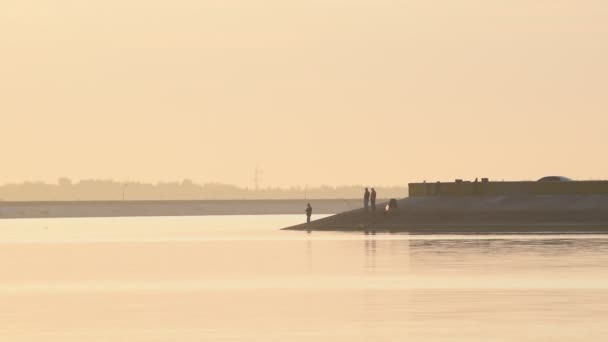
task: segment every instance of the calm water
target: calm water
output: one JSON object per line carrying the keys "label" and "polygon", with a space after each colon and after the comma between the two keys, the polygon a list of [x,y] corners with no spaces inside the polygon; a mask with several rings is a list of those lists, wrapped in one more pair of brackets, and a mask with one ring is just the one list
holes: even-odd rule
{"label": "calm water", "polygon": [[477,235],[411,236],[406,234],[368,235],[361,233],[282,232],[277,229],[302,221],[299,216],[259,216],[10,220],[0,221],[0,335],[3,341],[373,341],[541,341],[608,340],[608,235]]}

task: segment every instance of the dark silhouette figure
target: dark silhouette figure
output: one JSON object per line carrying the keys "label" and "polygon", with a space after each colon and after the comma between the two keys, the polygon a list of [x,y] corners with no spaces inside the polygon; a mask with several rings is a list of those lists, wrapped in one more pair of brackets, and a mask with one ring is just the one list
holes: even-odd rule
{"label": "dark silhouette figure", "polygon": [[398,207],[397,200],[393,198],[394,199],[390,199],[388,203],[386,204],[385,208],[384,215],[391,214],[395,214],[398,209]]}
{"label": "dark silhouette figure", "polygon": [[370,197],[370,193],[368,189],[369,188],[365,188],[364,199],[364,207],[367,212],[368,210]]}
{"label": "dark silhouette figure", "polygon": [[311,222],[312,208],[309,202],[305,210],[307,218],[307,223],[309,223]]}
{"label": "dark silhouette figure", "polygon": [[375,212],[376,210],[376,196],[377,196],[376,192],[374,188],[372,188],[371,191],[370,199],[372,212]]}
{"label": "dark silhouette figure", "polygon": [[396,211],[398,208],[397,200],[393,198],[389,200],[389,207],[390,211]]}

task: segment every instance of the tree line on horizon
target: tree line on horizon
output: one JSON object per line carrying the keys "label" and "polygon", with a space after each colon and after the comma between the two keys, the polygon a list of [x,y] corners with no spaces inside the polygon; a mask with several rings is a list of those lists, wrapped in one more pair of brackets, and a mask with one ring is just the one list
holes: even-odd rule
{"label": "tree line on horizon", "polygon": [[[75,182],[67,178],[60,178],[57,183],[33,182],[12,183],[0,185],[0,200],[5,201],[84,201],[107,200],[220,200],[243,199],[351,199],[363,197],[364,186],[359,185],[339,186],[326,186],[306,187],[296,186],[284,188],[278,187],[268,187],[255,189],[220,183],[212,183],[198,184],[188,179],[182,181],[150,183],[138,182],[121,182],[112,180],[94,179],[82,180]],[[390,187],[375,187],[379,198],[401,198],[407,196],[407,186],[392,186]]]}

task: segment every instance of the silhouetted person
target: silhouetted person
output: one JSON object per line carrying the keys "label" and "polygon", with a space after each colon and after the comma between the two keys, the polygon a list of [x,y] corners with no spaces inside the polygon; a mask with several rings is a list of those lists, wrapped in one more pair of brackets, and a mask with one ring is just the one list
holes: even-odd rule
{"label": "silhouetted person", "polygon": [[372,188],[371,191],[370,199],[372,212],[375,212],[376,210],[376,196],[377,196],[376,192],[374,188]]}
{"label": "silhouetted person", "polygon": [[364,199],[364,207],[367,212],[368,210],[370,197],[370,193],[368,189],[369,188],[365,188]]}
{"label": "silhouetted person", "polygon": [[311,203],[308,203],[305,211],[306,213],[307,219],[307,223],[309,223],[311,222],[312,208],[310,204]]}
{"label": "silhouetted person", "polygon": [[393,212],[397,210],[398,208],[397,200],[393,198],[389,200],[389,211]]}

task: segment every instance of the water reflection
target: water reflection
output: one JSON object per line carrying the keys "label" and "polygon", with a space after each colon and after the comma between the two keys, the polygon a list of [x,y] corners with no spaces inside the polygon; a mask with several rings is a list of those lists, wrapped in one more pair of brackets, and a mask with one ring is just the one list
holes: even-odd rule
{"label": "water reflection", "polygon": [[373,234],[364,234],[362,254],[364,258],[363,266],[367,275],[374,275],[375,279],[382,277],[393,286],[409,288],[429,287],[436,288],[449,288],[451,283],[456,288],[494,287],[507,288],[540,288],[544,287],[575,288],[605,288],[608,284],[608,239],[604,236],[544,236],[540,235],[502,236],[412,236],[404,234],[396,235]]}
{"label": "water reflection", "polygon": [[364,242],[365,268],[370,269],[374,269],[376,266],[376,254],[377,242],[374,237],[375,236],[369,236],[369,235],[366,231],[364,235],[368,235]]}
{"label": "water reflection", "polygon": [[51,341],[199,341],[208,340],[241,341],[392,341],[405,339],[415,341],[540,341],[603,340],[607,338],[608,300],[608,237],[603,235],[424,235],[367,233],[291,232],[277,230],[302,218],[301,217],[250,217],[100,220],[95,219],[4,222],[0,230],[0,302],[0,323],[4,339],[12,341],[31,341],[42,338]]}

